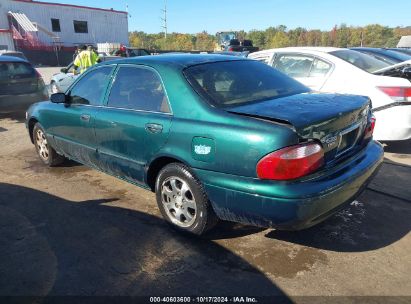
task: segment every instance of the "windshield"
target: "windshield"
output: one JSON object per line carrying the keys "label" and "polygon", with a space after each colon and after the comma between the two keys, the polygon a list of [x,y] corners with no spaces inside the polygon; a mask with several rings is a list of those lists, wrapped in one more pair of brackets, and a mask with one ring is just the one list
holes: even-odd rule
{"label": "windshield", "polygon": [[190,67],[184,70],[184,73],[189,82],[197,92],[214,106],[222,108],[242,105],[248,103],[277,98],[311,91],[307,87],[267,65],[256,61],[248,60],[237,60],[235,61],[226,61],[202,64]]}
{"label": "windshield", "polygon": [[230,43],[229,42],[229,41],[236,38],[236,37],[235,33],[224,33],[224,32],[220,34],[220,36],[219,40],[220,44]]}
{"label": "windshield", "polygon": [[350,63],[359,68],[370,73],[372,73],[376,71],[384,68],[390,66],[390,64],[377,59],[369,55],[361,53],[356,51],[350,50],[340,50],[334,51],[329,53],[345,61]]}

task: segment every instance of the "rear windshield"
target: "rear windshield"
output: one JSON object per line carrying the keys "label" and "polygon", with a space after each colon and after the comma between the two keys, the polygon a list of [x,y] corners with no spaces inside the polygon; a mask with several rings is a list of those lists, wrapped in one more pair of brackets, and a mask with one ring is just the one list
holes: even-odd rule
{"label": "rear windshield", "polygon": [[350,50],[340,50],[334,51],[329,53],[345,61],[350,63],[359,68],[370,73],[372,73],[376,71],[384,68],[390,66],[390,64],[377,59],[369,55],[361,53],[356,51]]}
{"label": "rear windshield", "polygon": [[34,77],[35,75],[35,71],[31,66],[31,65],[27,63],[17,62],[0,62],[0,79],[8,78],[12,78],[16,79],[21,78],[27,78]]}
{"label": "rear windshield", "polygon": [[185,76],[196,91],[213,105],[222,108],[242,105],[244,104],[287,96],[310,91],[307,87],[267,65],[253,60],[241,60],[237,61],[228,61],[208,63],[190,67],[184,70]]}

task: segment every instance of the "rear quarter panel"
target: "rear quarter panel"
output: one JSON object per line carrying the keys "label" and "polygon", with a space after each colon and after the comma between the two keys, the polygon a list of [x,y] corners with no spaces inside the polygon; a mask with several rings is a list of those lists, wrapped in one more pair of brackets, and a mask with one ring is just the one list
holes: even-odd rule
{"label": "rear quarter panel", "polygon": [[[212,107],[193,90],[181,72],[176,70],[172,67],[163,66],[156,69],[161,73],[173,113],[173,119],[167,144],[163,148],[156,157],[167,156],[179,159],[191,167],[243,176],[256,176],[256,164],[262,157],[271,152],[286,146],[298,143],[298,136],[291,127],[229,113],[224,110]],[[212,149],[206,156],[195,153],[196,145],[207,146],[208,142]]]}

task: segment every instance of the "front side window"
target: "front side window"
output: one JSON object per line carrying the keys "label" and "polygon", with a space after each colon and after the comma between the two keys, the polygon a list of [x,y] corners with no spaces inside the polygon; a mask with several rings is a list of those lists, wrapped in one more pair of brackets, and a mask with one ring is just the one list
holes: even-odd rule
{"label": "front side window", "polygon": [[74,28],[75,33],[88,33],[88,25],[87,21],[78,21],[74,20],[73,22]]}
{"label": "front side window", "polygon": [[116,75],[115,80],[112,86],[108,101],[108,106],[112,107],[137,110],[169,113],[170,111],[167,98],[159,76],[152,70],[145,68],[126,66],[121,66]]}
{"label": "front side window", "polygon": [[275,66],[274,67],[289,76],[295,78],[304,77],[308,77],[312,66],[314,62],[314,58],[309,56],[301,55],[295,55],[289,54],[291,55],[279,55],[275,62]]}
{"label": "front side window", "polygon": [[58,19],[51,19],[52,29],[53,32],[61,32],[60,24],[60,20]]}
{"label": "front side window", "polygon": [[103,97],[107,87],[113,67],[109,66],[98,68],[88,73],[78,81],[70,91],[70,95],[71,103],[74,104],[97,105],[101,105]]}
{"label": "front side window", "polygon": [[251,60],[235,60],[231,61],[225,61],[202,64],[189,67],[183,71],[188,81],[196,91],[215,107],[225,108],[255,102],[287,96],[310,91],[309,89],[300,83],[267,65],[257,61]]}

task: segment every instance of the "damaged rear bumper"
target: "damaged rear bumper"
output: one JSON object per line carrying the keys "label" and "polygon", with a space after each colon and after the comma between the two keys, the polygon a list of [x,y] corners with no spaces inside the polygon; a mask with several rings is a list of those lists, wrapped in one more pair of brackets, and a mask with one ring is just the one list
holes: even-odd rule
{"label": "damaged rear bumper", "polygon": [[272,227],[285,230],[298,230],[310,227],[322,221],[334,213],[345,204],[354,200],[368,184],[380,166],[383,160],[383,148],[379,143],[372,141],[363,151],[341,164],[335,167],[303,180],[289,182],[260,180],[256,178],[243,177],[202,170],[195,170],[198,178],[203,182],[206,191],[216,213],[220,219],[265,227]]}

